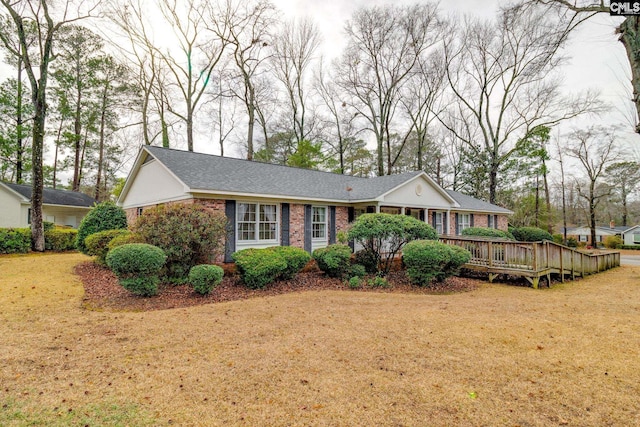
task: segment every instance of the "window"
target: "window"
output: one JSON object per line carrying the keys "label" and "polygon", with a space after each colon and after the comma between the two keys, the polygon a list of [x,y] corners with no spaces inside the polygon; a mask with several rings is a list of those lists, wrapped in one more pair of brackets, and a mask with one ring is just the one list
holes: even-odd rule
{"label": "window", "polygon": [[458,234],[462,234],[462,231],[467,228],[470,228],[471,224],[470,218],[470,214],[458,214]]}
{"label": "window", "polygon": [[318,207],[314,206],[312,209],[312,239],[327,239],[327,222],[326,207]]}
{"label": "window", "polygon": [[138,207],[137,210],[137,216],[141,216],[143,212],[143,208],[142,207]]}
{"label": "window", "polygon": [[586,235],[579,235],[579,241],[582,242],[587,242],[588,240],[588,236]]}
{"label": "window", "polygon": [[239,241],[273,241],[277,239],[277,231],[278,227],[277,216],[277,206],[272,204],[237,203],[237,237]]}
{"label": "window", "polygon": [[434,215],[434,227],[437,233],[440,234],[445,234],[443,224],[444,226],[444,213],[442,212],[435,212]]}
{"label": "window", "polygon": [[31,224],[32,220],[32,209],[30,208],[28,208],[27,215],[27,223],[30,224]]}
{"label": "window", "polygon": [[494,223],[494,219],[493,215],[489,215],[487,216],[488,220],[488,228],[496,228],[496,225]]}
{"label": "window", "polygon": [[634,244],[639,244],[640,242],[640,233],[634,233],[633,236],[633,240]]}

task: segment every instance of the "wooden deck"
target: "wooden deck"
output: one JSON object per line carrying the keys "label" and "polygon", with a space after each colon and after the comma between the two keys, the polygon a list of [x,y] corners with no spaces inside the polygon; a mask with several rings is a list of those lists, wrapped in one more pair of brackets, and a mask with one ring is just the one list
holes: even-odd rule
{"label": "wooden deck", "polygon": [[538,288],[540,278],[545,277],[551,284],[551,274],[559,276],[563,282],[568,277],[581,277],[610,269],[620,265],[620,253],[615,251],[592,254],[587,253],[548,241],[540,242],[518,242],[476,237],[441,236],[440,241],[447,244],[460,246],[468,250],[472,255],[471,260],[462,268],[488,273],[490,283],[500,274],[524,277],[529,281],[534,288]]}

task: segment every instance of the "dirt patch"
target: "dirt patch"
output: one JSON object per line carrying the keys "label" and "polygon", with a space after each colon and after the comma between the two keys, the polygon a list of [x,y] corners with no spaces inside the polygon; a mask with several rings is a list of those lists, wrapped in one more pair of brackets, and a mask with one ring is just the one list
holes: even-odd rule
{"label": "dirt patch", "polygon": [[242,284],[238,275],[232,274],[226,275],[220,285],[214,289],[210,295],[203,296],[193,291],[190,285],[179,285],[161,284],[158,295],[151,297],[140,297],[132,294],[119,285],[116,277],[111,271],[92,262],[84,262],[76,266],[75,273],[81,278],[85,291],[83,301],[85,308],[97,310],[130,311],[145,311],[178,308],[284,294],[295,292],[327,290],[341,290],[357,292],[375,292],[421,294],[435,294],[467,292],[477,289],[482,284],[479,280],[471,278],[452,277],[440,283],[435,283],[429,287],[412,286],[404,271],[394,271],[389,274],[388,279],[390,286],[386,288],[374,288],[366,286],[352,290],[343,280],[327,277],[320,271],[309,271],[298,274],[293,280],[275,282],[260,290],[248,289]]}

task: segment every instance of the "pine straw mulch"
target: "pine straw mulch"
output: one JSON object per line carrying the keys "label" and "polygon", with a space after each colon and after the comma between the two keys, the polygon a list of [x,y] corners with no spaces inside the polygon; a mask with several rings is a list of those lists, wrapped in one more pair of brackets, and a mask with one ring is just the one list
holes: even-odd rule
{"label": "pine straw mulch", "polygon": [[328,290],[342,290],[354,292],[377,292],[423,294],[446,294],[472,291],[480,286],[481,281],[472,278],[452,277],[428,287],[420,287],[411,285],[404,271],[391,271],[387,277],[390,284],[388,288],[373,288],[365,285],[357,289],[350,289],[344,280],[326,277],[321,271],[311,271],[300,273],[292,280],[275,282],[260,290],[248,289],[241,282],[237,274],[225,275],[221,284],[214,289],[210,295],[203,296],[197,293],[188,285],[160,284],[158,295],[151,297],[142,297],[132,294],[119,285],[116,277],[109,269],[91,262],[84,262],[75,266],[75,272],[80,278],[84,286],[83,306],[88,309],[95,310],[124,311],[145,311],[178,308],[207,304],[284,294],[294,292]]}

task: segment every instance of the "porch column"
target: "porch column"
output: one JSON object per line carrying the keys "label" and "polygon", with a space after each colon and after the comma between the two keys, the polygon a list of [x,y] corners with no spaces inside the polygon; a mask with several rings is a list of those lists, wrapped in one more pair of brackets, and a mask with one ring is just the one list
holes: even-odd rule
{"label": "porch column", "polygon": [[451,213],[449,209],[448,209],[446,214],[447,222],[446,227],[445,234],[450,234],[451,220]]}
{"label": "porch column", "polygon": [[428,209],[423,209],[424,217],[424,221],[425,223],[429,223]]}
{"label": "porch column", "polygon": [[401,207],[401,215],[403,215],[403,217],[406,213],[406,209],[403,205],[403,207]]}
{"label": "porch column", "polygon": [[380,205],[378,204],[376,204],[376,213],[380,213]]}

